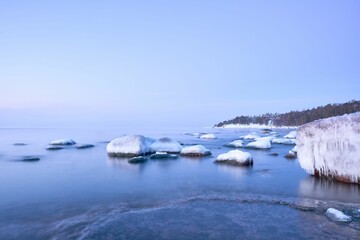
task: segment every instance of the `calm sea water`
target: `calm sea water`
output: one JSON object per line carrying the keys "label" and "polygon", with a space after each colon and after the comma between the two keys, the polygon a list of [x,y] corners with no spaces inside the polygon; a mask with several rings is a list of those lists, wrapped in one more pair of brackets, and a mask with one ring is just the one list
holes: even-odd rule
{"label": "calm sea water", "polygon": [[[309,176],[301,169],[297,160],[288,160],[283,157],[293,146],[274,145],[270,151],[248,150],[254,157],[254,166],[249,168],[218,165],[213,163],[217,155],[232,150],[223,145],[253,130],[207,129],[0,129],[0,239],[247,239],[360,239],[360,187],[356,185],[344,184]],[[212,151],[212,157],[196,159],[182,157],[175,160],[151,160],[142,164],[130,164],[124,159],[114,159],[107,156],[105,142],[126,134],[141,134],[155,138],[167,136],[186,144],[202,144]],[[45,148],[50,141],[64,137],[73,139],[79,143],[93,143],[95,148],[79,150],[73,148],[47,152]],[[324,213],[328,207],[335,207],[352,216],[354,221],[348,223],[336,223],[329,220]],[[204,140],[191,136],[183,135],[184,131],[205,132],[214,132],[219,138],[214,140]],[[41,161],[33,162],[19,162],[24,156],[39,156]],[[22,147],[12,145],[19,142],[28,144]],[[270,152],[280,153],[278,157],[270,156]],[[287,130],[279,130],[280,134],[286,134]]]}

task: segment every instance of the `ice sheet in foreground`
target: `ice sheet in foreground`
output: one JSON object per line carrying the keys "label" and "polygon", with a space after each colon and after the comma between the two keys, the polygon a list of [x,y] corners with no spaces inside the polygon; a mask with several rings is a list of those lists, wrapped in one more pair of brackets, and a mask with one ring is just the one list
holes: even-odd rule
{"label": "ice sheet in foreground", "polygon": [[308,173],[314,175],[322,175],[332,177],[338,180],[348,182],[360,183],[360,112],[329,118],[312,122],[302,126],[298,129],[297,140],[297,151],[300,164],[303,169]]}

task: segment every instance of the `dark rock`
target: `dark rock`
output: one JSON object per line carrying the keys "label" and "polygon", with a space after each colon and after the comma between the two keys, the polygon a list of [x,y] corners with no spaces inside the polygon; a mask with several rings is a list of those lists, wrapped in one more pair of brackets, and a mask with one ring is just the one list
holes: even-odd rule
{"label": "dark rock", "polygon": [[38,161],[41,159],[39,157],[29,156],[25,156],[24,158],[19,161],[28,162],[33,162]]}
{"label": "dark rock", "polygon": [[134,163],[132,164],[137,163],[142,163],[147,161],[148,159],[148,158],[141,156],[137,156],[139,157],[134,157],[128,160],[128,163]]}
{"label": "dark rock", "polygon": [[94,147],[94,145],[90,144],[80,144],[75,146],[77,147],[75,148],[80,149],[85,149]]}
{"label": "dark rock", "polygon": [[273,152],[268,155],[272,156],[278,156],[280,154]]}
{"label": "dark rock", "polygon": [[47,150],[54,151],[55,150],[59,150],[63,149],[63,147],[52,145],[49,146],[45,149]]}
{"label": "dark rock", "polygon": [[150,157],[150,159],[174,159],[178,158],[178,155],[174,154],[160,153],[154,153],[156,154],[152,154]]}
{"label": "dark rock", "polygon": [[24,146],[28,144],[23,143],[15,143],[12,145],[17,146]]}

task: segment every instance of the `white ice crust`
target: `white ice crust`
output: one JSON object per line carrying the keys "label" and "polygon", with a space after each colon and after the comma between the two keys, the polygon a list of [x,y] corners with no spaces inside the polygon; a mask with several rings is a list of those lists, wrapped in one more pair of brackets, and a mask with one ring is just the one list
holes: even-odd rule
{"label": "white ice crust", "polygon": [[298,129],[297,140],[297,151],[300,164],[305,171],[310,174],[315,174],[316,172],[321,175],[344,179],[351,182],[359,182],[360,178],[360,112],[329,118],[312,122],[302,126]]}
{"label": "white ice crust", "polygon": [[154,141],[153,139],[139,135],[128,135],[130,136],[126,136],[112,140],[107,146],[107,150],[108,154],[113,155],[121,156],[124,155],[132,155],[137,156],[147,154],[152,152],[150,145],[155,142]]}
{"label": "white ice crust", "polygon": [[249,142],[251,143],[247,144],[247,147],[251,148],[260,149],[269,149],[271,148],[271,144],[269,140],[257,140],[253,142]]}
{"label": "white ice crust", "polygon": [[207,148],[202,145],[195,145],[191,146],[183,147],[180,153],[180,154],[185,155],[197,155],[201,156],[202,155],[206,155],[210,154],[210,152]]}
{"label": "white ice crust", "polygon": [[331,219],[331,220],[341,222],[347,222],[351,221],[351,217],[345,214],[341,211],[334,208],[328,208],[325,214],[327,214],[325,215]]}
{"label": "white ice crust", "polygon": [[239,163],[240,164],[248,164],[251,160],[252,162],[252,157],[250,153],[241,151],[239,150],[234,150],[218,155],[218,156],[216,160],[218,162],[235,161]]}

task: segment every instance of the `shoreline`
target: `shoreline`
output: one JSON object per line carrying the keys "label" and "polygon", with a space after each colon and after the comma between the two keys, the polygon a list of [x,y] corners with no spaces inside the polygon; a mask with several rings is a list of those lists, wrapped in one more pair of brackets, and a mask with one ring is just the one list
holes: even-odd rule
{"label": "shoreline", "polygon": [[219,127],[212,127],[214,128],[218,128],[229,129],[233,128],[234,129],[248,129],[252,128],[261,129],[296,129],[299,127],[297,126],[273,126],[258,124],[247,124],[249,125],[241,124],[229,124]]}

